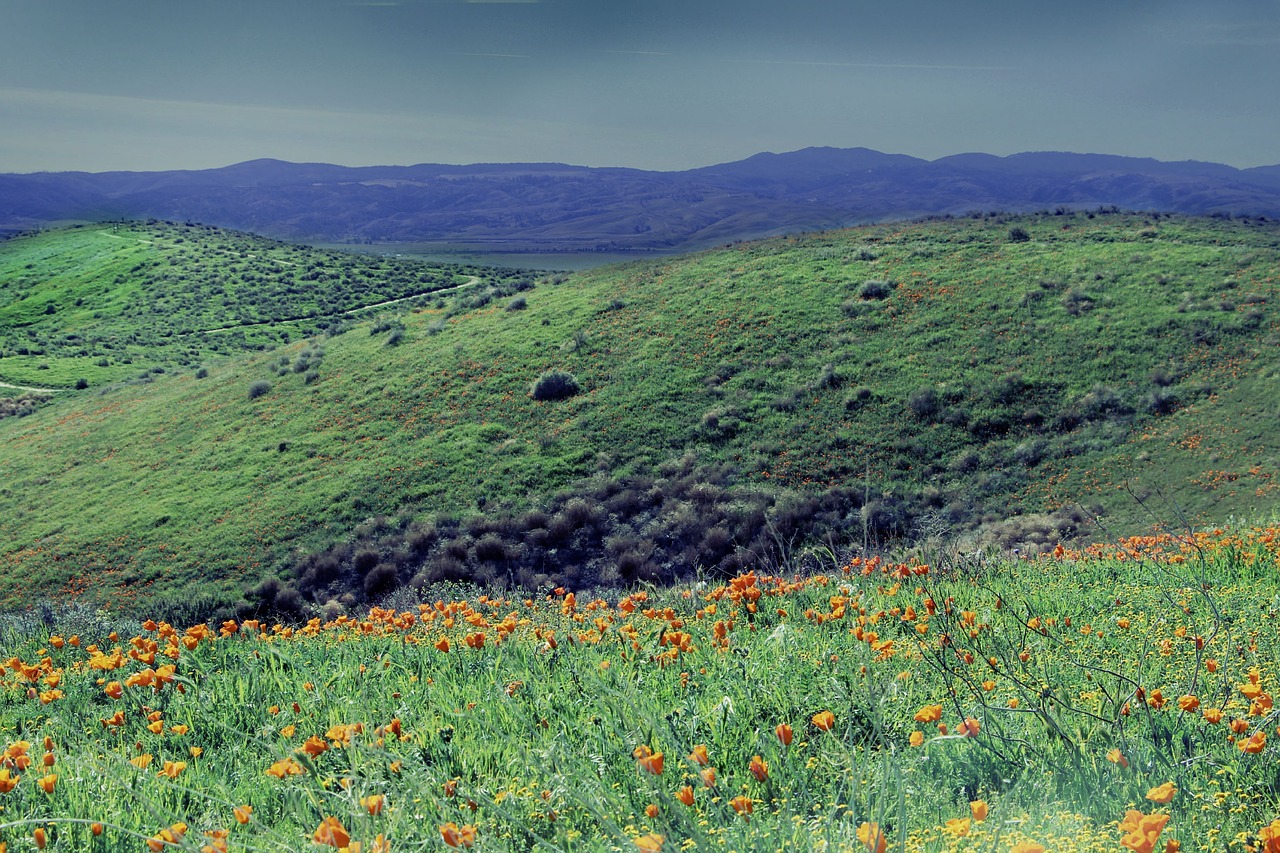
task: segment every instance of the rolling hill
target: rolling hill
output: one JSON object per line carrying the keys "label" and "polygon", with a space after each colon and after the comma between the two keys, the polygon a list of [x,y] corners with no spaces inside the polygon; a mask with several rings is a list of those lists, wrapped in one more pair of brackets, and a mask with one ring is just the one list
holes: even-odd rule
{"label": "rolling hill", "polygon": [[359,243],[440,241],[512,250],[688,250],[741,239],[843,226],[878,220],[975,211],[1110,207],[1201,214],[1280,216],[1280,167],[1237,169],[1219,164],[1048,152],[1011,155],[962,154],[932,161],[864,149],[811,148],[783,154],[763,153],[744,160],[676,173],[538,163],[346,167],[259,160],[203,171],[0,174],[0,230],[22,230],[62,221],[155,218],[213,224],[292,240]]}
{"label": "rolling hill", "polygon": [[[187,616],[223,611],[301,613],[314,604],[338,610],[412,584],[469,579],[495,586],[627,584],[790,561],[817,542],[820,554],[966,538],[971,546],[1046,548],[1075,535],[1142,531],[1157,521],[1198,524],[1275,513],[1280,448],[1275,387],[1280,368],[1276,306],[1280,227],[1260,221],[1065,212],[1058,215],[986,216],[873,226],[755,242],[669,259],[606,267],[538,282],[494,280],[416,305],[291,334],[185,364],[148,339],[136,344],[171,366],[149,379],[67,391],[29,416],[0,419],[0,604],[14,607],[44,595],[81,596],[126,609],[164,601]],[[245,282],[244,235],[160,224],[128,226],[131,240],[178,281],[152,277],[156,300],[221,257],[225,278]],[[61,266],[57,304],[101,280],[96,263],[120,269],[104,227],[53,232],[0,244],[0,264],[11,270]],[[538,400],[530,390],[545,372],[571,373],[578,393]],[[116,316],[105,310],[75,334],[102,340]],[[87,357],[50,351],[50,375],[74,376],[56,361]],[[396,275],[440,274],[405,262]]]}

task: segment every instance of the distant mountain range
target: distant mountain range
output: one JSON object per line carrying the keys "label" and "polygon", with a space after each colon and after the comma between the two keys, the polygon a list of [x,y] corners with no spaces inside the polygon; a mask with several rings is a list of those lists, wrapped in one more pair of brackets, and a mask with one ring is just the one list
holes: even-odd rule
{"label": "distant mountain range", "polygon": [[864,149],[811,148],[784,154],[763,153],[740,161],[680,172],[585,167],[546,163],[345,167],[264,159],[199,171],[0,174],[0,231],[20,231],[64,221],[151,218],[219,225],[288,240],[337,243],[442,242],[521,250],[682,250],[758,236],[843,226],[875,220],[995,210],[1018,211],[1109,206],[1135,210],[1280,217],[1280,165],[1242,169],[1211,163],[1050,152],[1011,155],[961,154],[932,161]]}

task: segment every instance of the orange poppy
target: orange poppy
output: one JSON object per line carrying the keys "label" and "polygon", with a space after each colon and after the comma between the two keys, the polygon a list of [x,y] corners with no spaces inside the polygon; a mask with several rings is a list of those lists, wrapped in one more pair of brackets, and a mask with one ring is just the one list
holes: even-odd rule
{"label": "orange poppy", "polygon": [[834,726],[834,715],[829,711],[824,710],[813,715],[811,719],[813,724],[819,729],[823,731],[830,731]]}
{"label": "orange poppy", "polygon": [[348,833],[337,818],[331,816],[325,818],[313,833],[313,841],[317,844],[340,848],[348,847],[350,843],[350,838]]}

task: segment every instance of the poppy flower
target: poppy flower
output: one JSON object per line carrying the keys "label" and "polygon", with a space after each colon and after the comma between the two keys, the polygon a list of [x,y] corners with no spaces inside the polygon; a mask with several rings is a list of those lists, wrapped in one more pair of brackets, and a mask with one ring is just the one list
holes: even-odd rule
{"label": "poppy flower", "polygon": [[834,726],[834,715],[829,711],[825,710],[814,714],[811,719],[812,723],[820,730],[825,731],[830,731]]}
{"label": "poppy flower", "polygon": [[704,766],[709,765],[709,758],[706,746],[700,744],[694,746],[688,758],[693,763]]}
{"label": "poppy flower", "polygon": [[979,733],[981,726],[980,721],[974,718],[965,718],[964,722],[957,726],[956,731],[957,734],[965,737],[974,737]]}
{"label": "poppy flower", "polygon": [[924,741],[924,737],[923,732],[917,730],[912,732],[909,737],[909,744],[913,747],[919,747],[923,745]]}
{"label": "poppy flower", "polygon": [[942,710],[942,706],[940,705],[926,705],[919,709],[914,716],[914,721],[922,723],[929,723],[936,722],[941,718]]}
{"label": "poppy flower", "polygon": [[684,805],[690,807],[693,805],[695,800],[693,787],[685,784],[676,795],[678,800]]}
{"label": "poppy flower", "polygon": [[754,803],[752,799],[744,795],[740,795],[731,799],[730,804],[735,812],[744,817],[744,819],[754,811]]}
{"label": "poppy flower", "polygon": [[33,840],[37,848],[41,850],[45,849],[47,842],[47,838],[45,830],[42,828],[38,827],[33,830]]}
{"label": "poppy flower", "polygon": [[234,807],[233,812],[235,818],[237,822],[243,825],[248,823],[251,817],[253,810],[252,805],[246,805]]}
{"label": "poppy flower", "polygon": [[55,788],[58,778],[57,774],[49,774],[37,780],[39,787],[47,794],[52,794]]}
{"label": "poppy flower", "polygon": [[1237,741],[1236,746],[1242,753],[1255,754],[1262,752],[1266,746],[1267,737],[1265,732],[1257,731],[1248,738]]}
{"label": "poppy flower", "polygon": [[788,746],[792,743],[793,737],[793,731],[792,726],[786,723],[782,723],[775,727],[776,736],[783,746]]}
{"label": "poppy flower", "polygon": [[1177,791],[1177,789],[1172,782],[1167,782],[1149,790],[1146,795],[1146,799],[1161,804],[1167,804],[1172,800]]}
{"label": "poppy flower", "polygon": [[665,843],[665,837],[656,833],[651,833],[634,839],[635,846],[640,850],[655,853],[662,850]]}
{"label": "poppy flower", "polygon": [[664,757],[663,753],[657,752],[637,759],[637,764],[638,768],[653,775],[661,775],[663,771]]}
{"label": "poppy flower", "polygon": [[313,833],[313,840],[316,844],[325,845],[337,848],[344,848],[350,846],[350,836],[337,818],[331,816],[325,818]]}
{"label": "poppy flower", "polygon": [[460,827],[455,823],[449,822],[440,827],[441,836],[446,846],[455,849],[474,846],[476,837],[476,827],[472,825],[464,825]]}
{"label": "poppy flower", "polygon": [[857,838],[865,846],[868,853],[885,853],[887,845],[887,839],[881,826],[875,822],[862,822],[857,831]]}
{"label": "poppy flower", "polygon": [[754,755],[750,761],[749,766],[749,771],[758,781],[763,782],[768,778],[768,764],[760,755]]}
{"label": "poppy flower", "polygon": [[376,816],[382,812],[385,804],[385,797],[379,794],[360,797],[360,804],[366,808],[370,815]]}
{"label": "poppy flower", "polygon": [[709,788],[715,786],[717,777],[715,768],[708,767],[699,771],[699,775],[704,786]]}
{"label": "poppy flower", "polygon": [[983,800],[978,800],[970,802],[972,818],[976,822],[982,822],[986,820],[989,812],[988,804]]}
{"label": "poppy flower", "polygon": [[655,804],[650,804],[646,806],[645,811],[646,816],[651,819],[656,819],[659,814],[659,807]]}

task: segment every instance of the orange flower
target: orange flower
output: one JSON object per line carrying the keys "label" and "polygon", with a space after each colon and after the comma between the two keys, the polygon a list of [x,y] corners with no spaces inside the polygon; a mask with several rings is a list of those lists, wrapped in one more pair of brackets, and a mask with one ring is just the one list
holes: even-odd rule
{"label": "orange flower", "polygon": [[793,739],[793,731],[792,726],[786,723],[783,723],[776,726],[775,731],[777,737],[784,747],[791,744]]}
{"label": "orange flower", "polygon": [[180,822],[174,824],[146,840],[147,846],[152,853],[159,853],[166,847],[179,845],[187,831],[187,824]]}
{"label": "orange flower", "polygon": [[655,853],[663,849],[665,842],[664,836],[656,833],[651,833],[633,840],[635,845],[639,850]]}
{"label": "orange flower", "polygon": [[1179,709],[1185,712],[1193,712],[1199,708],[1200,704],[1200,700],[1196,696],[1188,694],[1180,697],[1177,702]]}
{"label": "orange flower", "polygon": [[456,849],[464,847],[470,848],[475,843],[476,835],[476,827],[472,825],[464,825],[460,827],[455,823],[449,822],[440,827],[442,838],[447,847]]}
{"label": "orange flower", "polygon": [[1242,753],[1255,754],[1262,752],[1266,748],[1267,737],[1264,731],[1256,731],[1248,738],[1237,741],[1236,746]]}
{"label": "orange flower", "polygon": [[1046,848],[1042,845],[1032,842],[1022,842],[1015,845],[1010,849],[1010,853],[1046,853]]}
{"label": "orange flower", "polygon": [[104,693],[112,699],[120,699],[123,695],[123,687],[121,683],[117,681],[109,681],[104,689]]}
{"label": "orange flower", "polygon": [[646,816],[651,819],[656,819],[659,814],[659,807],[655,804],[652,803],[646,806],[645,811]]}
{"label": "orange flower", "polygon": [[10,793],[18,783],[21,777],[12,775],[10,768],[4,768],[0,770],[0,793]]}
{"label": "orange flower", "polygon": [[914,720],[921,723],[931,723],[940,720],[942,712],[942,705],[927,705],[918,710],[914,716]]}
{"label": "orange flower", "polygon": [[653,775],[661,775],[663,771],[664,757],[663,753],[659,752],[637,758],[637,764],[638,768]]}
{"label": "orange flower", "polygon": [[813,724],[820,730],[825,731],[830,731],[834,726],[834,715],[829,711],[824,710],[814,714],[811,719]]}
{"label": "orange flower", "polygon": [[37,780],[39,787],[47,794],[52,794],[55,788],[58,778],[57,774],[49,774]]}
{"label": "orange flower", "polygon": [[38,849],[43,850],[47,843],[47,838],[45,830],[42,828],[38,827],[33,830],[33,839],[35,844]]}
{"label": "orange flower", "polygon": [[313,841],[317,844],[340,848],[348,847],[350,843],[350,836],[337,818],[331,816],[325,818],[313,833]]}
{"label": "orange flower", "polygon": [[768,778],[768,763],[760,756],[755,754],[750,761],[749,766],[749,771],[758,781],[763,782]]}
{"label": "orange flower", "polygon": [[966,737],[974,737],[980,732],[980,722],[974,718],[965,718],[964,722],[957,726],[956,733]]}
{"label": "orange flower", "polygon": [[1177,791],[1177,789],[1172,782],[1166,782],[1148,791],[1146,795],[1147,799],[1160,804],[1168,804],[1173,798]]}
{"label": "orange flower", "polygon": [[706,746],[700,744],[694,746],[688,758],[693,763],[704,766],[709,765],[709,758]]}
{"label": "orange flower", "polygon": [[945,831],[952,835],[962,838],[969,834],[971,827],[971,820],[968,818],[954,818],[946,821],[945,827]]}
{"label": "orange flower", "polygon": [[857,839],[864,844],[868,853],[884,853],[887,845],[887,839],[884,832],[879,824],[875,822],[862,822],[857,831]]}
{"label": "orange flower", "polygon": [[699,771],[699,775],[704,786],[709,788],[715,786],[716,782],[716,769],[708,767]]}
{"label": "orange flower", "polygon": [[149,767],[154,757],[149,753],[145,753],[130,759],[130,763],[140,769],[145,769]]}
{"label": "orange flower", "polygon": [[1123,768],[1127,768],[1129,764],[1128,760],[1118,748],[1113,748],[1107,752],[1106,756],[1107,760],[1120,766]]}
{"label": "orange flower", "polygon": [[924,737],[923,732],[917,730],[912,732],[909,737],[909,744],[913,747],[919,747],[923,745],[924,741]]}
{"label": "orange flower", "polygon": [[1223,711],[1219,708],[1214,707],[1212,708],[1207,708],[1202,711],[1202,715],[1206,721],[1212,724],[1216,724],[1220,723],[1223,717]]}
{"label": "orange flower", "polygon": [[298,775],[304,772],[302,767],[294,760],[290,758],[281,760],[274,763],[265,771],[266,775],[270,775],[282,780],[286,775]]}
{"label": "orange flower", "polygon": [[1135,810],[1128,810],[1125,819],[1120,822],[1119,829],[1126,834],[1120,840],[1121,845],[1138,853],[1153,853],[1158,838],[1169,819],[1167,814],[1144,814]]}
{"label": "orange flower", "polygon": [[379,794],[360,797],[360,804],[366,808],[370,815],[378,815],[383,811],[385,803],[385,797]]}
{"label": "orange flower", "polygon": [[105,828],[103,824],[98,822],[95,822],[90,825],[90,831],[93,836],[98,837],[102,835]]}
{"label": "orange flower", "polygon": [[686,784],[677,794],[677,799],[686,806],[691,807],[694,803],[694,791],[692,787]]}
{"label": "orange flower", "polygon": [[754,803],[752,799],[744,795],[740,795],[731,799],[730,804],[735,812],[744,817],[744,819],[754,811]]}
{"label": "orange flower", "polygon": [[183,761],[177,761],[165,760],[162,768],[157,774],[158,777],[166,777],[170,779],[175,779],[186,769],[187,763]]}
{"label": "orange flower", "polygon": [[989,812],[988,804],[983,800],[978,800],[970,802],[972,818],[976,822],[982,822],[986,820]]}
{"label": "orange flower", "polygon": [[233,812],[235,818],[237,822],[243,825],[248,823],[251,817],[253,810],[252,805],[246,805],[234,807]]}
{"label": "orange flower", "polygon": [[447,637],[443,637],[434,644],[437,650],[443,653],[447,653],[451,647]]}

